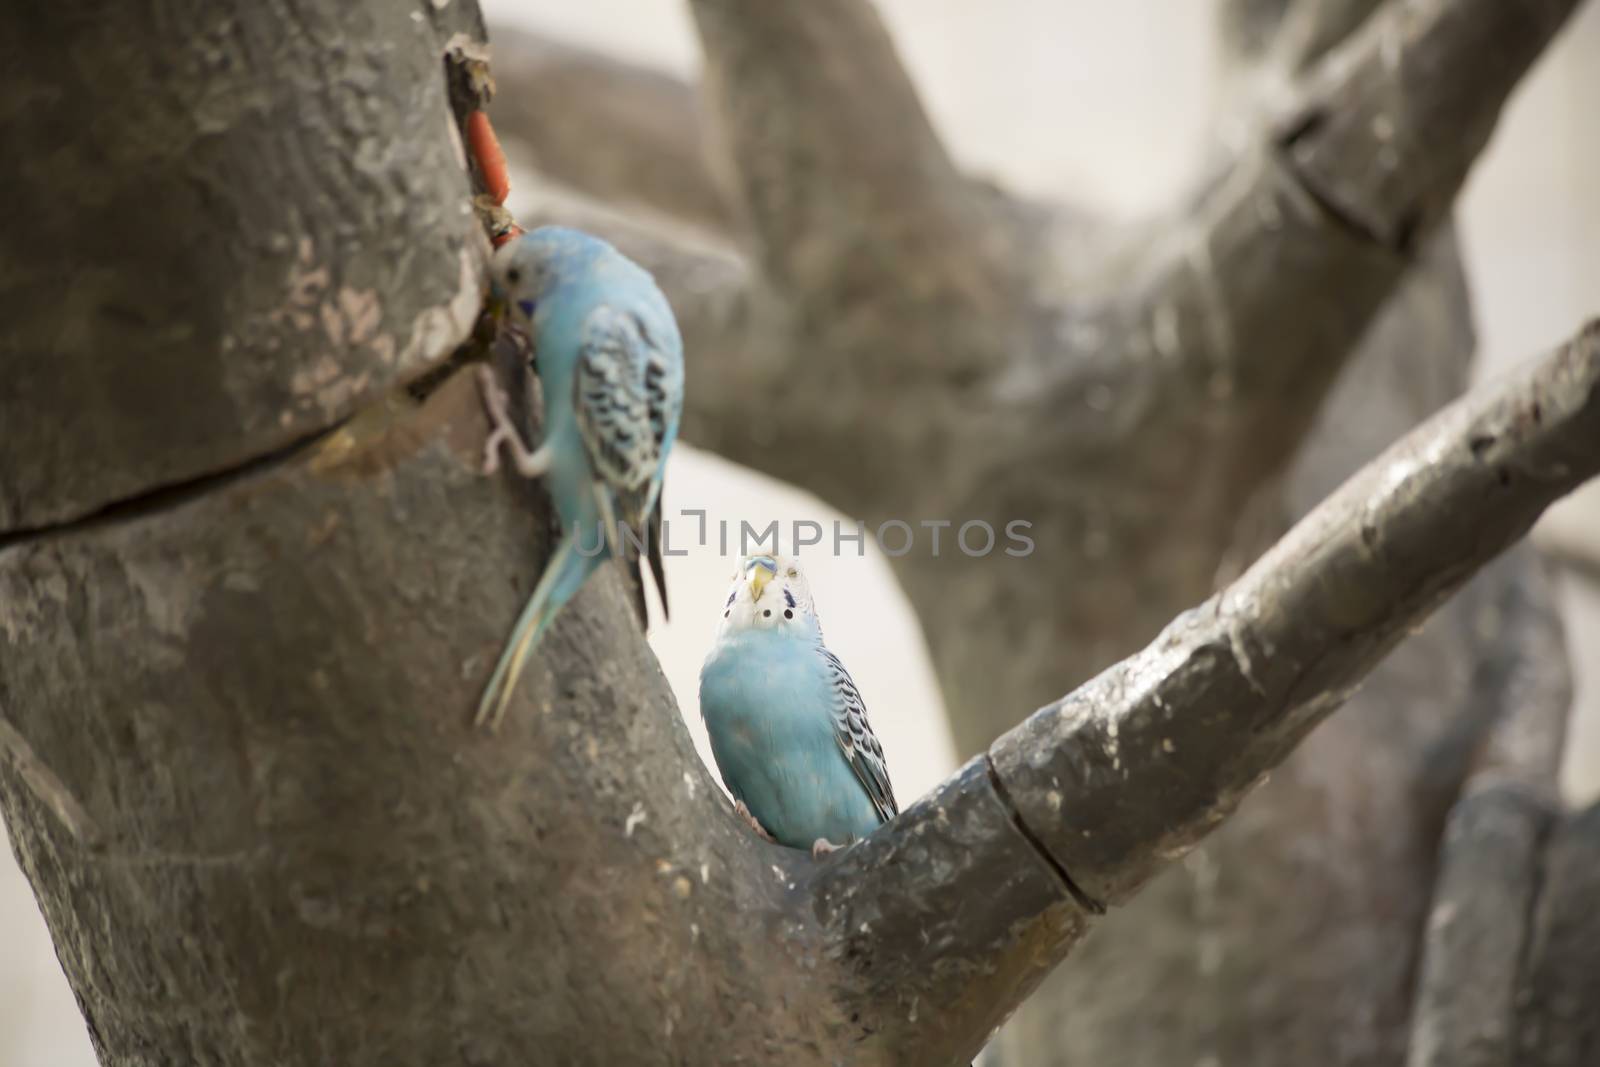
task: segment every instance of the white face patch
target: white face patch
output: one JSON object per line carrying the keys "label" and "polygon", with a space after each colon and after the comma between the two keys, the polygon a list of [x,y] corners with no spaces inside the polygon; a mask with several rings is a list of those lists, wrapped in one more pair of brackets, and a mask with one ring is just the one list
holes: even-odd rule
{"label": "white face patch", "polygon": [[802,572],[793,560],[779,556],[747,556],[741,560],[725,599],[719,634],[757,629],[808,635],[816,630],[816,622],[808,586]]}

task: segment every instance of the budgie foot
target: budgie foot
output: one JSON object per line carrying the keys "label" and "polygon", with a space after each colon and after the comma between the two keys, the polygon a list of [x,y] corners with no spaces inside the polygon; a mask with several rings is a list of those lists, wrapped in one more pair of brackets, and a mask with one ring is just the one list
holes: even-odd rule
{"label": "budgie foot", "polygon": [[836,845],[824,838],[818,838],[811,847],[811,853],[814,859],[820,859],[827,855],[844,847],[841,845]]}
{"label": "budgie foot", "polygon": [[775,839],[761,824],[750,811],[742,800],[735,800],[735,812],[754,829],[756,833],[767,841],[775,843]]}
{"label": "budgie foot", "polygon": [[501,445],[506,445],[518,472],[525,477],[539,477],[546,473],[550,464],[549,445],[530,451],[524,443],[510,416],[508,395],[495,379],[493,372],[486,364],[477,368],[478,383],[491,424],[491,431],[485,444],[483,472],[486,476],[498,471]]}

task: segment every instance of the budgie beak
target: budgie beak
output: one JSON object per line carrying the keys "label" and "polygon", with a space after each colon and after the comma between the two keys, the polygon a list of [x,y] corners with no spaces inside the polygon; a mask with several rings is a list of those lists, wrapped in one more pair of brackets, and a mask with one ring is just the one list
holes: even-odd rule
{"label": "budgie beak", "polygon": [[485,310],[497,325],[502,324],[507,314],[508,304],[504,294],[497,285],[491,284],[488,296],[484,306]]}
{"label": "budgie beak", "polygon": [[763,590],[771,579],[772,573],[762,566],[754,566],[751,571],[748,584],[752,595],[752,602],[759,601]]}

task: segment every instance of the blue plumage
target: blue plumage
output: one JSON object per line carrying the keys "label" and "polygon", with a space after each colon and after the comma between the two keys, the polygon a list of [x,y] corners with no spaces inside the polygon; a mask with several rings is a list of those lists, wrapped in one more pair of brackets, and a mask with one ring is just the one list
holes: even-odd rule
{"label": "blue plumage", "polygon": [[872,730],[861,697],[843,664],[826,648],[806,581],[793,559],[755,555],[741,561],[716,640],[701,672],[700,701],[717,766],[729,791],[756,826],[781,844],[821,852],[864,836],[898,812],[881,747]]}
{"label": "blue plumage", "polygon": [[660,541],[660,494],[665,461],[678,433],[683,398],[683,347],[671,308],[649,274],[602,240],[569,228],[543,227],[507,244],[496,253],[492,269],[496,291],[531,340],[543,389],[544,442],[529,453],[510,421],[504,396],[487,367],[480,376],[494,429],[487,446],[485,469],[494,470],[504,444],[521,474],[544,478],[562,524],[563,536],[514,628],[480,702],[475,721],[499,724],[524,663],[560,610],[606,558],[624,559],[634,568],[643,612],[642,577],[637,574],[641,544],[666,607],[667,600]]}

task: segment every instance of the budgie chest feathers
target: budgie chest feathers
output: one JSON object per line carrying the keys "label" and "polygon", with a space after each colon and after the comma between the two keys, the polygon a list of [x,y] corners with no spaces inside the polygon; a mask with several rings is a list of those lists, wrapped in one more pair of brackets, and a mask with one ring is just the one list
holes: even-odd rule
{"label": "budgie chest feathers", "polygon": [[839,747],[830,713],[831,692],[820,659],[803,639],[752,632],[720,644],[707,660],[701,679],[701,704],[719,770],[729,788],[780,844],[807,849],[819,838],[840,843],[866,835],[882,821]]}
{"label": "budgie chest feathers", "polygon": [[700,702],[717,766],[730,792],[779,844],[808,849],[819,841],[842,844],[863,837],[897,812],[881,748],[872,732],[859,694],[840,661],[825,648],[806,584],[792,561],[762,555],[744,560],[724,608],[724,619],[701,674]]}

